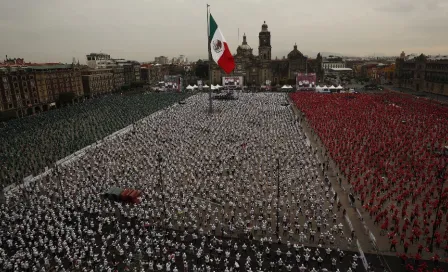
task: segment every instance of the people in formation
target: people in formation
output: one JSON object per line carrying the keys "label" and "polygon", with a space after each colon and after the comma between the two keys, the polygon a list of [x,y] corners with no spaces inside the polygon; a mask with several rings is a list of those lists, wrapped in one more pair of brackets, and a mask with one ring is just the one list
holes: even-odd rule
{"label": "people in formation", "polygon": [[168,93],[151,93],[149,94],[121,95],[110,95],[105,97],[90,99],[83,102],[19,119],[11,120],[0,126],[0,185],[0,190],[14,183],[20,183],[26,176],[38,174],[45,171],[45,167],[51,168],[55,162],[93,143],[122,128],[127,126],[140,119],[173,103],[185,98],[190,94]]}
{"label": "people in formation", "polygon": [[344,176],[343,186],[347,187],[357,204],[359,210],[364,212],[364,218],[369,220],[372,230],[378,228],[377,239],[384,241],[382,250],[418,259],[424,254],[426,259],[439,257],[448,253],[448,217],[446,212],[447,198],[447,190],[443,186],[443,181],[448,179],[446,148],[447,142],[448,122],[444,122],[448,116],[448,108],[437,102],[412,96],[388,92],[381,94],[369,95],[363,94],[354,96],[345,94],[325,95],[315,95],[299,92],[292,95],[293,100],[305,115],[308,123],[315,130],[313,137],[326,146],[326,157],[332,160],[338,171],[341,183]]}
{"label": "people in formation", "polygon": [[[57,165],[40,179],[23,187],[7,196],[7,203],[0,208],[0,266],[3,271],[49,271],[52,267],[59,271],[96,271],[134,270],[141,271],[281,271],[355,271],[360,262],[355,256],[353,244],[348,242],[352,231],[345,223],[340,201],[326,175],[326,169],[315,155],[300,124],[295,121],[289,107],[282,106],[286,96],[280,94],[241,94],[236,101],[215,101],[213,116],[207,112],[207,95],[198,95],[188,98],[185,104],[176,104],[136,122],[131,131],[100,142],[83,156],[64,165]],[[138,189],[143,192],[140,204],[116,202],[101,197],[111,187]]]}

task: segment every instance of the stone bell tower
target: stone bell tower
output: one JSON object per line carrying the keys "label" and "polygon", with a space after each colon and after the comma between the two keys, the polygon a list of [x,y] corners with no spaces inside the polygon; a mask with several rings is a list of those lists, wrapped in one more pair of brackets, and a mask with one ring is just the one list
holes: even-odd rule
{"label": "stone bell tower", "polygon": [[271,43],[271,36],[269,31],[268,30],[268,26],[265,21],[264,21],[261,32],[259,34],[259,48],[258,46],[260,60],[271,60],[271,48],[272,50]]}

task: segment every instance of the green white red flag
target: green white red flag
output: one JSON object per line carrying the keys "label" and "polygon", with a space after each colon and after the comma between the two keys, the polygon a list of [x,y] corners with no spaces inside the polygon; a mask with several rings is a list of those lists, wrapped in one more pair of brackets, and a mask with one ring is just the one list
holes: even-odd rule
{"label": "green white red flag", "polygon": [[228,74],[234,70],[235,66],[235,62],[227,43],[222,33],[214,19],[210,13],[209,20],[209,30],[210,44],[211,54],[214,61]]}

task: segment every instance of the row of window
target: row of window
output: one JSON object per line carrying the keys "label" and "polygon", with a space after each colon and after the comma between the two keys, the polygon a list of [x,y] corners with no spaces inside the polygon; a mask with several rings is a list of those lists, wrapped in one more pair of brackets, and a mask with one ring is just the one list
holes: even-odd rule
{"label": "row of window", "polygon": [[343,64],[323,64],[323,67],[326,68],[345,68],[345,65]]}
{"label": "row of window", "polygon": [[[16,96],[16,103],[19,107],[23,105],[30,105],[32,101],[35,104],[39,103],[39,100],[36,98],[35,97],[31,99],[27,97],[28,98],[22,98],[18,96],[17,98]],[[6,96],[6,100],[5,101],[9,106],[5,107],[8,109],[10,109],[12,108],[14,103],[13,102],[12,98],[10,96]],[[0,106],[1,104],[2,106],[3,102],[0,96]]]}
{"label": "row of window", "polygon": [[[431,84],[427,82],[426,84],[426,88],[431,91],[434,92],[432,91],[436,91],[435,85],[436,84],[432,83]],[[444,84],[440,84],[439,87],[439,91],[441,92],[445,91],[444,90],[445,85]]]}

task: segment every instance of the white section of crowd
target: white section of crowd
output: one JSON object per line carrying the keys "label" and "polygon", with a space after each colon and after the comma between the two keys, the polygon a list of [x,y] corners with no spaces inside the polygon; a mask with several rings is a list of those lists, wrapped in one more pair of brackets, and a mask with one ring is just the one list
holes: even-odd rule
{"label": "white section of crowd", "polygon": [[[95,143],[87,146],[73,153],[66,157],[59,160],[54,164],[57,166],[65,166],[68,164],[72,163],[81,158],[89,151],[91,151],[98,147],[102,145],[103,141],[111,141],[118,137],[131,132],[135,125],[139,125],[144,120],[140,120],[134,123],[107,136],[102,140],[98,141]],[[19,189],[22,189],[26,186],[30,186],[39,181],[53,171],[55,169],[46,167],[45,171],[36,176],[31,175],[23,179],[23,183],[19,184],[12,184],[4,188],[3,191],[7,202],[10,197],[17,193]],[[164,109],[154,112],[154,113],[143,119],[154,118],[163,113]],[[174,108],[180,104],[176,103],[167,108]]]}
{"label": "white section of crowd", "polygon": [[[98,143],[71,156],[56,168],[31,179],[36,182],[8,192],[9,203],[0,212],[0,266],[6,271],[25,269],[44,271],[50,267],[56,267],[58,271],[97,267],[102,271],[110,271],[118,260],[130,266],[134,256],[142,256],[149,271],[153,266],[165,268],[167,272],[189,267],[191,271],[210,271],[209,253],[214,252],[215,271],[239,271],[238,267],[245,265],[247,271],[265,271],[266,267],[279,267],[288,271],[313,271],[336,268],[336,258],[343,259],[345,254],[339,248],[356,249],[353,233],[345,224],[341,209],[330,183],[324,179],[323,167],[317,159],[298,123],[292,120],[290,110],[281,104],[286,100],[284,94],[241,94],[236,101],[214,101],[215,112],[211,117],[207,112],[207,95],[198,95],[188,98],[183,106],[178,104],[143,119]],[[143,190],[142,204],[134,205],[111,202],[101,197],[112,186]],[[254,246],[247,255],[246,244],[230,245],[223,255],[223,240],[209,239],[215,235],[237,238],[250,236],[267,243],[260,248]],[[277,233],[280,241],[297,250],[284,252],[279,247],[273,260],[268,247],[277,239]],[[168,235],[156,231],[151,233],[145,228],[149,225],[179,231]],[[349,263],[355,270],[358,258],[355,254]],[[314,257],[307,246],[318,246]],[[247,257],[243,263],[242,255]]]}

